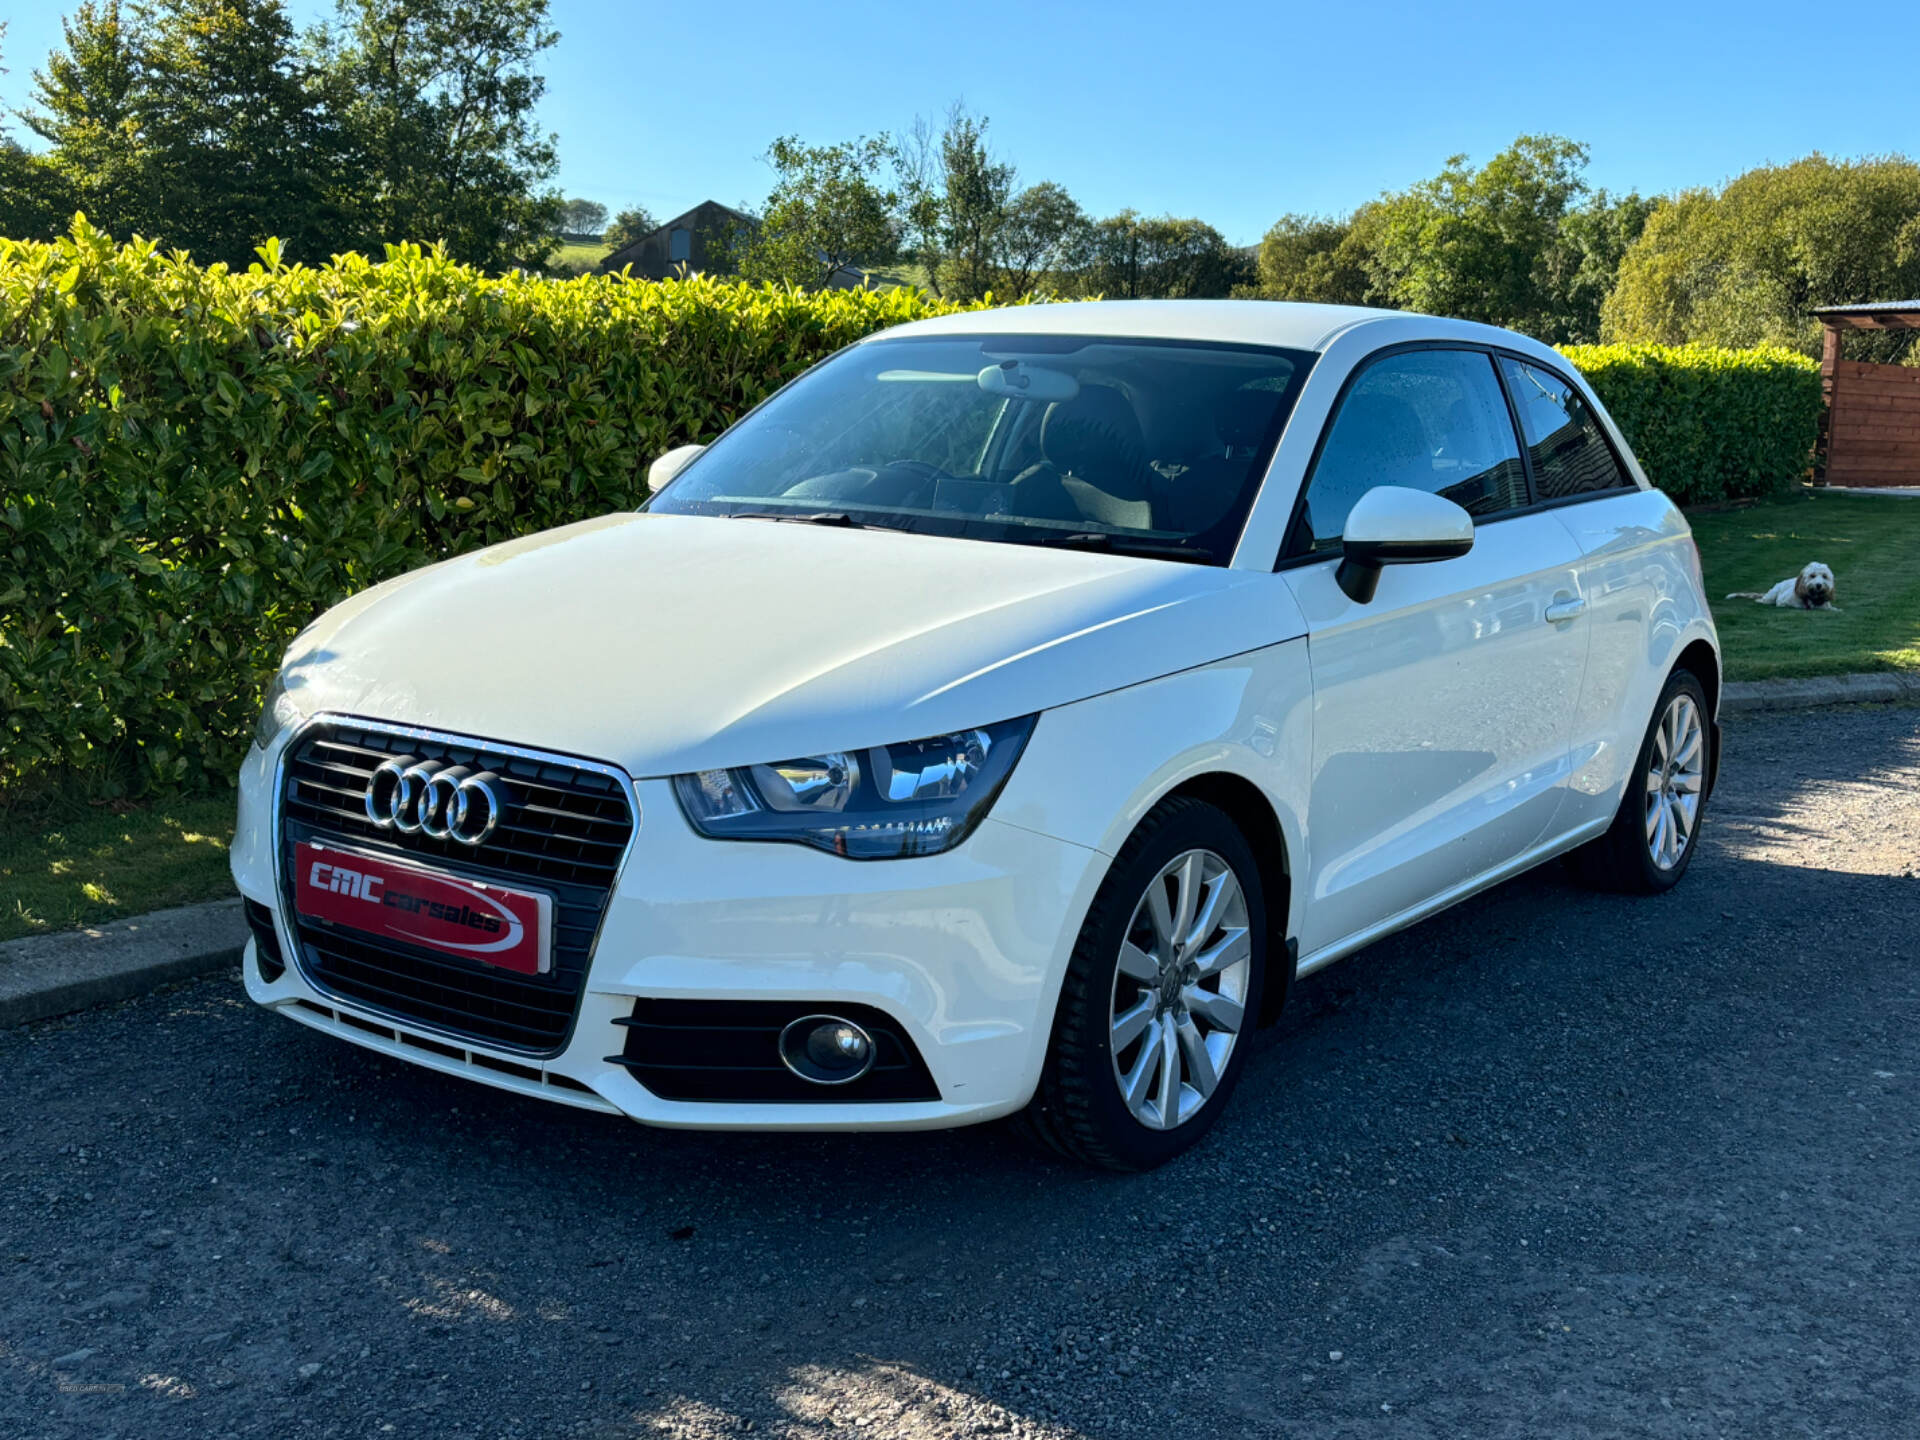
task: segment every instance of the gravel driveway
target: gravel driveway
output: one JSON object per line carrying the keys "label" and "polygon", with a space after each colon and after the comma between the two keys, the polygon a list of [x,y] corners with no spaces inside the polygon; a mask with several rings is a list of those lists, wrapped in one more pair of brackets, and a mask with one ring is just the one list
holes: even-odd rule
{"label": "gravel driveway", "polygon": [[781,1139],[654,1132],[414,1071],[253,1010],[226,976],[71,1020],[0,1034],[0,1434],[26,1437],[827,1435],[1266,1436],[1896,1436],[1920,1425],[1920,709],[1738,718],[1703,854],[1676,894],[1648,902],[1587,895],[1549,867],[1304,982],[1210,1142],[1160,1174],[1120,1179],[1049,1164],[992,1129],[924,1136]]}

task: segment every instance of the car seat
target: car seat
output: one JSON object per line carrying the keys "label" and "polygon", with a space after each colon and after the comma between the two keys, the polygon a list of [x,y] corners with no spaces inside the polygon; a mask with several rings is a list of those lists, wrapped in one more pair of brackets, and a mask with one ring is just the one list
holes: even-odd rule
{"label": "car seat", "polygon": [[1013,514],[1070,521],[1083,520],[1119,528],[1152,529],[1154,520],[1144,439],[1132,405],[1116,387],[1084,384],[1075,399],[1051,403],[1043,419],[1039,438],[1043,460],[1014,479]]}

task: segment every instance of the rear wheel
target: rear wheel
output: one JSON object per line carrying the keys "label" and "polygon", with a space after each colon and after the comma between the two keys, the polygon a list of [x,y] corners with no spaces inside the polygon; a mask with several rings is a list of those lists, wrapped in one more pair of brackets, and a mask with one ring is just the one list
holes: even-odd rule
{"label": "rear wheel", "polygon": [[1222,811],[1196,800],[1176,797],[1152,812],[1122,849],[1091,908],[1069,966],[1040,1087],[1023,1120],[1026,1129],[1069,1157],[1118,1170],[1150,1169],[1191,1146],[1213,1126],[1244,1065],[1248,1032],[1259,1016],[1267,949],[1266,906],[1256,859],[1240,831]]}
{"label": "rear wheel", "polygon": [[1630,893],[1661,893],[1675,885],[1691,863],[1707,799],[1707,778],[1711,771],[1711,731],[1704,688],[1691,671],[1676,670],[1664,687],[1614,823],[1604,835],[1573,853],[1570,860],[1577,877],[1594,887]]}

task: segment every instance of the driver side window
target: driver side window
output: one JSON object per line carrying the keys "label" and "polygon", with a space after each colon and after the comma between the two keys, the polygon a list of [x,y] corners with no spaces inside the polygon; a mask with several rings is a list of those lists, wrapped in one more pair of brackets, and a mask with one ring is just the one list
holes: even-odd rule
{"label": "driver side window", "polygon": [[1348,390],[1332,420],[1308,480],[1302,530],[1292,553],[1337,551],[1350,509],[1367,490],[1387,484],[1438,494],[1459,504],[1479,521],[1526,506],[1530,502],[1511,417],[1490,356],[1479,351],[1417,350],[1391,355],[1370,364]]}

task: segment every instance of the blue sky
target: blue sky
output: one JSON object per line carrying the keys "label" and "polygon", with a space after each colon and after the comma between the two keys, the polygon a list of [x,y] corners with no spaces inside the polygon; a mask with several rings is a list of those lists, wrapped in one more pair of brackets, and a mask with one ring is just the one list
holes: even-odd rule
{"label": "blue sky", "polygon": [[[771,181],[760,155],[781,132],[824,141],[904,127],[960,98],[992,119],[991,139],[1027,180],[1058,180],[1096,215],[1126,207],[1202,217],[1245,244],[1285,211],[1335,212],[1433,173],[1454,152],[1484,159],[1524,131],[1557,131],[1591,145],[1593,184],[1655,192],[1722,181],[1754,165],[1822,150],[1837,157],[1920,149],[1920,113],[1897,71],[1872,79],[1872,59],[1920,50],[1920,5],[1823,6],[1626,0],[1606,5],[1291,4],[1233,0],[900,4],[639,3],[635,0],[552,0],[561,43],[546,55],[545,125],[559,134],[562,188],[617,208],[638,199],[663,219],[704,199],[759,202]],[[57,35],[60,0],[12,1],[0,97],[17,106]],[[1819,58],[1838,53],[1867,62],[1858,76],[1839,84]],[[331,4],[293,0],[299,20],[331,12]]]}

